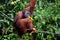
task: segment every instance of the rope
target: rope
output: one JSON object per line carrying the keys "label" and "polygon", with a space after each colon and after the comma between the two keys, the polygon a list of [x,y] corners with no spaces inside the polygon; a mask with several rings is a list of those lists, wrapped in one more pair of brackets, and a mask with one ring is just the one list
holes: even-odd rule
{"label": "rope", "polygon": [[51,34],[55,34],[56,35],[56,34],[60,35],[60,33],[57,32],[60,32],[60,31],[55,31],[55,33],[54,32],[44,31],[38,31],[35,33],[44,33]]}

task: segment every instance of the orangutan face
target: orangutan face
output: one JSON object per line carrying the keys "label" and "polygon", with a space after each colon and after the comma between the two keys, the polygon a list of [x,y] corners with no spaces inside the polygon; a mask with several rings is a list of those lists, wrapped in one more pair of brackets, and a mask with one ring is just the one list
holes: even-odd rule
{"label": "orangutan face", "polygon": [[25,17],[31,16],[31,13],[29,11],[25,11]]}

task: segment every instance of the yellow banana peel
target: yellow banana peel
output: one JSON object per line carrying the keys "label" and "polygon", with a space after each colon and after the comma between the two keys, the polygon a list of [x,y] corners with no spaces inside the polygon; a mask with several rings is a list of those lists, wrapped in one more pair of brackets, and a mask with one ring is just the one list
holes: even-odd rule
{"label": "yellow banana peel", "polygon": [[33,19],[33,18],[29,16],[27,17],[30,18],[32,21]]}

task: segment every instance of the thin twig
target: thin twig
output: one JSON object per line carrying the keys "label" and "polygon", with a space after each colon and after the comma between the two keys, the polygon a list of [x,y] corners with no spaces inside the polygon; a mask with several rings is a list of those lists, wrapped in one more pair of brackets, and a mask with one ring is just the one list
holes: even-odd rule
{"label": "thin twig", "polygon": [[13,21],[13,19],[12,19],[5,14],[4,12],[0,11],[0,13],[1,13],[10,20]]}

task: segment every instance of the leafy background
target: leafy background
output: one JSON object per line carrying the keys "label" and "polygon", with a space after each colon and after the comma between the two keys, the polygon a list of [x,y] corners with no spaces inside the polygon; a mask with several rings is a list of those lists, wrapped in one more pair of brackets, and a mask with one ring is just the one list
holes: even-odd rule
{"label": "leafy background", "polygon": [[[60,38],[60,0],[36,0],[36,3],[34,11],[32,15],[33,20],[34,18],[34,23],[33,23],[38,32],[36,34],[36,38],[34,39],[39,40],[59,40]],[[23,38],[20,38],[17,34],[13,32],[13,22],[12,22],[6,17],[1,13],[0,14],[0,40],[33,40],[32,35],[27,34],[29,33],[24,34]],[[27,6],[29,1],[30,0],[0,0],[0,11],[4,12],[4,13],[12,19],[13,19],[16,12],[21,10]],[[43,33],[39,31],[43,31],[52,32],[50,33]],[[55,34],[52,33],[57,33]]]}

